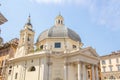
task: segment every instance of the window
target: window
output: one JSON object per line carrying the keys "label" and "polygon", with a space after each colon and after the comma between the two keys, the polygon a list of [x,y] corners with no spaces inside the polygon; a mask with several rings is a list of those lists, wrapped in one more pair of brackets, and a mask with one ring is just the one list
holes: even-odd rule
{"label": "window", "polygon": [[12,66],[8,67],[11,68],[12,68]]}
{"label": "window", "polygon": [[116,58],[116,63],[119,63],[119,58]]}
{"label": "window", "polygon": [[76,45],[73,45],[73,49],[77,48],[76,47]]}
{"label": "window", "polygon": [[28,41],[30,41],[30,38],[28,36]]}
{"label": "window", "polygon": [[15,79],[17,79],[18,73],[15,74]]}
{"label": "window", "polygon": [[58,24],[60,24],[60,20],[58,20]]}
{"label": "window", "polygon": [[111,59],[109,59],[109,64],[111,64]]}
{"label": "window", "polygon": [[103,72],[106,72],[106,67],[103,67]]}
{"label": "window", "polygon": [[55,43],[55,48],[60,48],[61,47],[61,43]]}
{"label": "window", "polygon": [[61,19],[61,24],[63,24],[62,20]]}
{"label": "window", "polygon": [[24,42],[24,38],[22,38],[23,43]]}
{"label": "window", "polygon": [[9,70],[8,74],[10,75],[12,71],[12,66],[9,66]]}
{"label": "window", "polygon": [[112,71],[112,66],[109,66],[110,71]]}
{"label": "window", "polygon": [[37,69],[33,66],[29,68],[29,71],[35,71]]}
{"label": "window", "polygon": [[43,45],[42,46],[41,44],[40,49],[43,49]]}
{"label": "window", "polygon": [[102,65],[106,64],[105,61],[106,60],[102,60]]}
{"label": "window", "polygon": [[12,71],[13,70],[9,70],[8,74],[10,75]]}
{"label": "window", "polygon": [[120,65],[117,66],[118,70],[119,72],[120,70]]}

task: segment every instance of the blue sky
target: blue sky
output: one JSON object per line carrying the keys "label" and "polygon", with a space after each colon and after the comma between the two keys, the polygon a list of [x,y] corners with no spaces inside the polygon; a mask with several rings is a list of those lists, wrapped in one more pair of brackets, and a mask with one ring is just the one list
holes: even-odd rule
{"label": "blue sky", "polygon": [[29,14],[31,15],[31,21],[34,29],[36,33],[35,34],[35,43],[39,34],[46,29],[49,28],[54,25],[54,21],[55,17],[59,14],[59,11],[64,18],[65,20],[65,25],[70,28],[77,32],[80,36],[84,45],[84,47],[91,46],[95,49],[99,55],[105,55],[110,53],[113,51],[115,51],[120,50],[120,0],[0,0],[0,2],[2,5],[1,7],[0,5],[0,10],[8,20],[9,21],[0,26],[2,30],[2,34],[0,35],[4,38],[4,42],[7,42],[12,39],[17,37],[18,38],[19,38],[20,30],[24,28],[23,27],[27,21]]}

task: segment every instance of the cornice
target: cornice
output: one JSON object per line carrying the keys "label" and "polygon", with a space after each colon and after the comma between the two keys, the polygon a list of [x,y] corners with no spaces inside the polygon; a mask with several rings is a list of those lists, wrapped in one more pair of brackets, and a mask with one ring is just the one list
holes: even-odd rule
{"label": "cornice", "polygon": [[51,53],[53,52],[49,50],[45,50],[31,53],[27,55],[15,58],[13,58],[8,61],[12,62],[21,61],[31,59],[42,57],[48,56],[56,58],[64,58],[69,57],[67,58],[72,57],[79,55],[87,57],[92,59],[99,60],[99,57],[90,56],[86,54],[84,54],[84,52],[89,50],[90,52],[90,48],[85,48],[83,49],[77,50],[70,52],[69,51],[65,53],[63,52],[55,54],[56,53]]}

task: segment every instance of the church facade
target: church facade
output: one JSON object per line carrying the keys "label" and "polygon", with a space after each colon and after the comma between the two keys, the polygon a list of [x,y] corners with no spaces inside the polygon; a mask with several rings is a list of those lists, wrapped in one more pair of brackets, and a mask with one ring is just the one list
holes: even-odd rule
{"label": "church facade", "polygon": [[[6,80],[99,80],[98,70],[99,60],[99,56],[93,48],[91,47],[82,48],[83,42],[82,44],[81,39],[79,35],[75,32],[69,28],[65,26],[64,22],[64,18],[60,15],[59,15],[55,18],[55,22],[54,24],[51,28],[44,31],[39,35],[36,43],[35,43],[34,42],[34,38],[35,32],[32,27],[31,21],[29,15],[28,21],[25,25],[23,29],[23,30],[20,31],[20,35],[19,44],[15,55],[14,58],[9,59],[8,63],[9,63],[7,70],[7,75]],[[34,43],[35,45],[35,49],[34,47]]]}

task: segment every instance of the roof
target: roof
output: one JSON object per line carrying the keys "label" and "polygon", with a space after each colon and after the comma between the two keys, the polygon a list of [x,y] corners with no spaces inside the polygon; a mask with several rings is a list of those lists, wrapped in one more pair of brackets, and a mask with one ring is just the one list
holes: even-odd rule
{"label": "roof", "polygon": [[117,52],[112,52],[112,53],[107,55],[101,56],[101,59],[108,59],[120,57],[120,51],[115,51]]}

